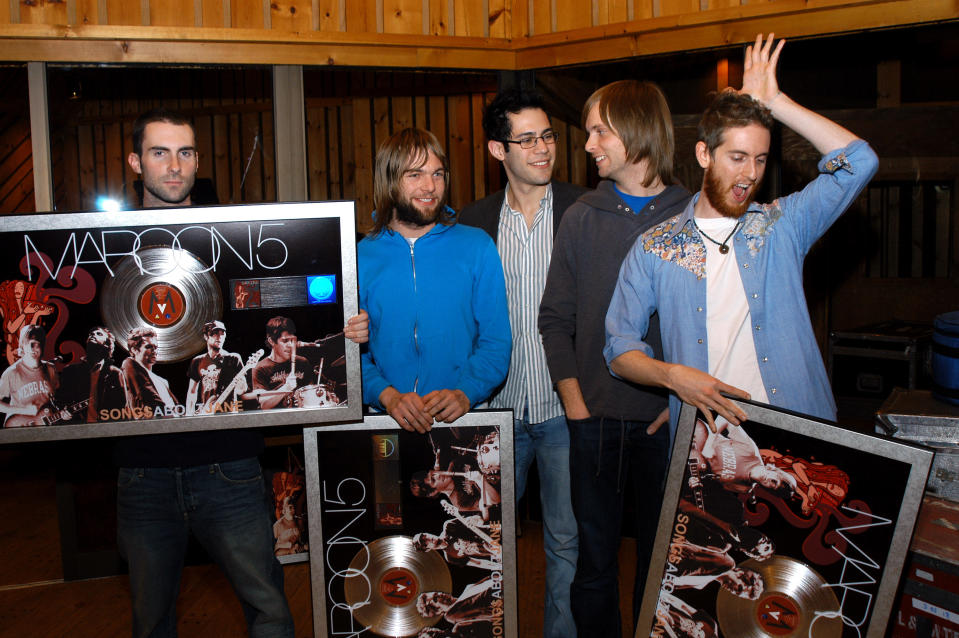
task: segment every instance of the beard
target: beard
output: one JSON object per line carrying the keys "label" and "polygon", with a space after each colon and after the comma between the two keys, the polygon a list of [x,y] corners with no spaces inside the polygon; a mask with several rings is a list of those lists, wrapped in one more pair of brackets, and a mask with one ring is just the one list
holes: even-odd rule
{"label": "beard", "polygon": [[744,214],[753,200],[760,183],[758,180],[750,190],[749,194],[743,202],[738,204],[732,204],[728,203],[727,195],[730,189],[720,179],[714,172],[711,166],[705,170],[703,186],[703,191],[710,205],[723,216],[735,219],[741,218]]}
{"label": "beard", "polygon": [[109,359],[112,354],[112,349],[107,345],[94,341],[87,341],[85,350],[87,361],[93,364]]}
{"label": "beard", "polygon": [[446,193],[438,199],[437,203],[433,209],[429,211],[424,211],[418,208],[408,199],[401,199],[394,204],[394,220],[417,227],[423,227],[437,222],[446,206]]}

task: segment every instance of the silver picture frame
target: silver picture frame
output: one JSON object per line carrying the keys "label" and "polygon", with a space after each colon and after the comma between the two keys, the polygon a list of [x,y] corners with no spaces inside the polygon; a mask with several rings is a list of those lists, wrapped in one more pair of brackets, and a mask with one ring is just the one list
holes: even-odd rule
{"label": "silver picture frame", "polygon": [[[456,623],[469,625],[469,636],[518,637],[516,551],[512,423],[512,411],[474,411],[449,424],[435,423],[430,434],[407,433],[388,415],[367,415],[362,423],[305,428],[304,437],[311,546],[310,555],[314,636],[416,636],[422,631],[467,631]],[[449,474],[469,475],[451,494],[414,497],[412,484],[433,470]],[[447,610],[429,621],[413,617],[420,594],[428,596],[440,571],[446,579]],[[409,549],[414,537],[422,532],[451,539],[455,526],[463,544],[436,550]],[[395,597],[390,574],[398,568],[410,598]],[[468,596],[472,602],[467,623],[460,612]],[[496,487],[497,499],[486,499],[487,480]],[[479,484],[484,485],[468,498],[462,494]],[[380,622],[394,623],[385,633]],[[421,559],[430,565],[438,569],[421,567]],[[465,529],[475,530],[466,539]],[[490,454],[495,445],[499,455]]]}
{"label": "silver picture frame", "polygon": [[850,430],[821,420],[747,401],[733,400],[748,416],[746,423],[709,430],[692,405],[683,404],[665,487],[664,500],[635,637],[700,634],[707,636],[786,635],[881,638],[885,633],[933,456],[931,451],[916,445]]}
{"label": "silver picture frame", "polygon": [[[138,327],[153,327],[158,334],[158,358],[150,372],[164,380],[172,397],[164,406],[145,407],[113,397],[112,404],[88,414],[89,401],[50,401],[35,417],[20,415],[29,425],[0,428],[0,444],[6,443],[355,421],[362,415],[359,347],[343,337],[343,326],[357,311],[354,202],[338,201],[140,210],[105,213],[48,214],[4,217],[0,233],[0,303],[4,307],[6,351],[0,355],[0,376],[19,359],[18,331],[25,325],[39,325],[45,334],[40,381],[53,399],[78,383],[59,384],[70,367],[84,362],[87,331],[102,324],[115,333],[114,366],[121,369],[127,332]],[[186,415],[189,362],[207,351],[200,327],[215,319],[226,327],[225,349],[237,353],[244,364],[248,394],[224,393],[207,404],[208,414]],[[293,362],[300,362],[296,391],[283,394],[279,389],[255,388],[251,378],[271,358],[271,348],[265,340],[265,323],[276,315],[291,319],[297,331]],[[279,394],[278,407],[261,410],[260,395]],[[154,311],[155,326],[143,318]]]}

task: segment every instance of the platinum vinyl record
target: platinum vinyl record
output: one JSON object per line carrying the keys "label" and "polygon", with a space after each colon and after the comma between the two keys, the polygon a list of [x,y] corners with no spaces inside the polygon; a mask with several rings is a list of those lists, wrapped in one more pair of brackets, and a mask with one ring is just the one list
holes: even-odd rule
{"label": "platinum vinyl record", "polygon": [[452,592],[452,581],[449,568],[438,552],[421,552],[414,550],[411,537],[398,535],[378,539],[368,544],[356,554],[344,579],[345,599],[355,619],[381,636],[397,637],[414,636],[426,627],[436,624],[443,616],[424,617],[416,609],[421,594],[429,592]]}
{"label": "platinum vinyl record", "polygon": [[762,587],[756,599],[750,600],[743,591],[739,596],[724,587],[720,589],[717,596],[716,611],[722,635],[740,638],[794,637],[825,638],[838,638],[842,633],[843,624],[840,615],[840,604],[832,590],[821,576],[802,562],[783,556],[774,556],[765,561],[747,560],[737,566],[742,570],[755,572],[761,577]]}
{"label": "platinum vinyl record", "polygon": [[216,280],[209,272],[209,267],[187,250],[170,247],[146,247],[123,259],[114,269],[114,276],[106,280],[101,298],[101,315],[106,325],[122,344],[133,328],[151,327],[157,332],[158,363],[178,361],[194,355],[205,347],[202,331],[204,323],[222,317],[222,293]]}

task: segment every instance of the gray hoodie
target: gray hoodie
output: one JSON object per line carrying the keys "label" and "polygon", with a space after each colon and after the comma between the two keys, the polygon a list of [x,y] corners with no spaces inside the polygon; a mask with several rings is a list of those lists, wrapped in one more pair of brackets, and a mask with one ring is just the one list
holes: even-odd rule
{"label": "gray hoodie", "polygon": [[[577,378],[591,416],[650,422],[666,407],[666,391],[636,385],[613,377],[608,370],[603,355],[605,340],[605,317],[623,260],[638,236],[650,227],[682,212],[691,195],[683,186],[670,186],[636,214],[616,193],[613,182],[603,179],[595,190],[583,194],[566,212],[554,240],[552,259],[540,308],[539,325],[553,382],[572,377]],[[653,348],[657,358],[662,358],[658,315],[653,315],[646,340]]]}

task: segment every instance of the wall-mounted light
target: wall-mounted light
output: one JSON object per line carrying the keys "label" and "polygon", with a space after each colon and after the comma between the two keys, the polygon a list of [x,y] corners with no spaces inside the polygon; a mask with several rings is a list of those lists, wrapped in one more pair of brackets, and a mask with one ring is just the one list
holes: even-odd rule
{"label": "wall-mounted light", "polygon": [[117,212],[121,210],[121,204],[118,200],[105,196],[99,196],[96,200],[95,205],[98,210],[108,212]]}

